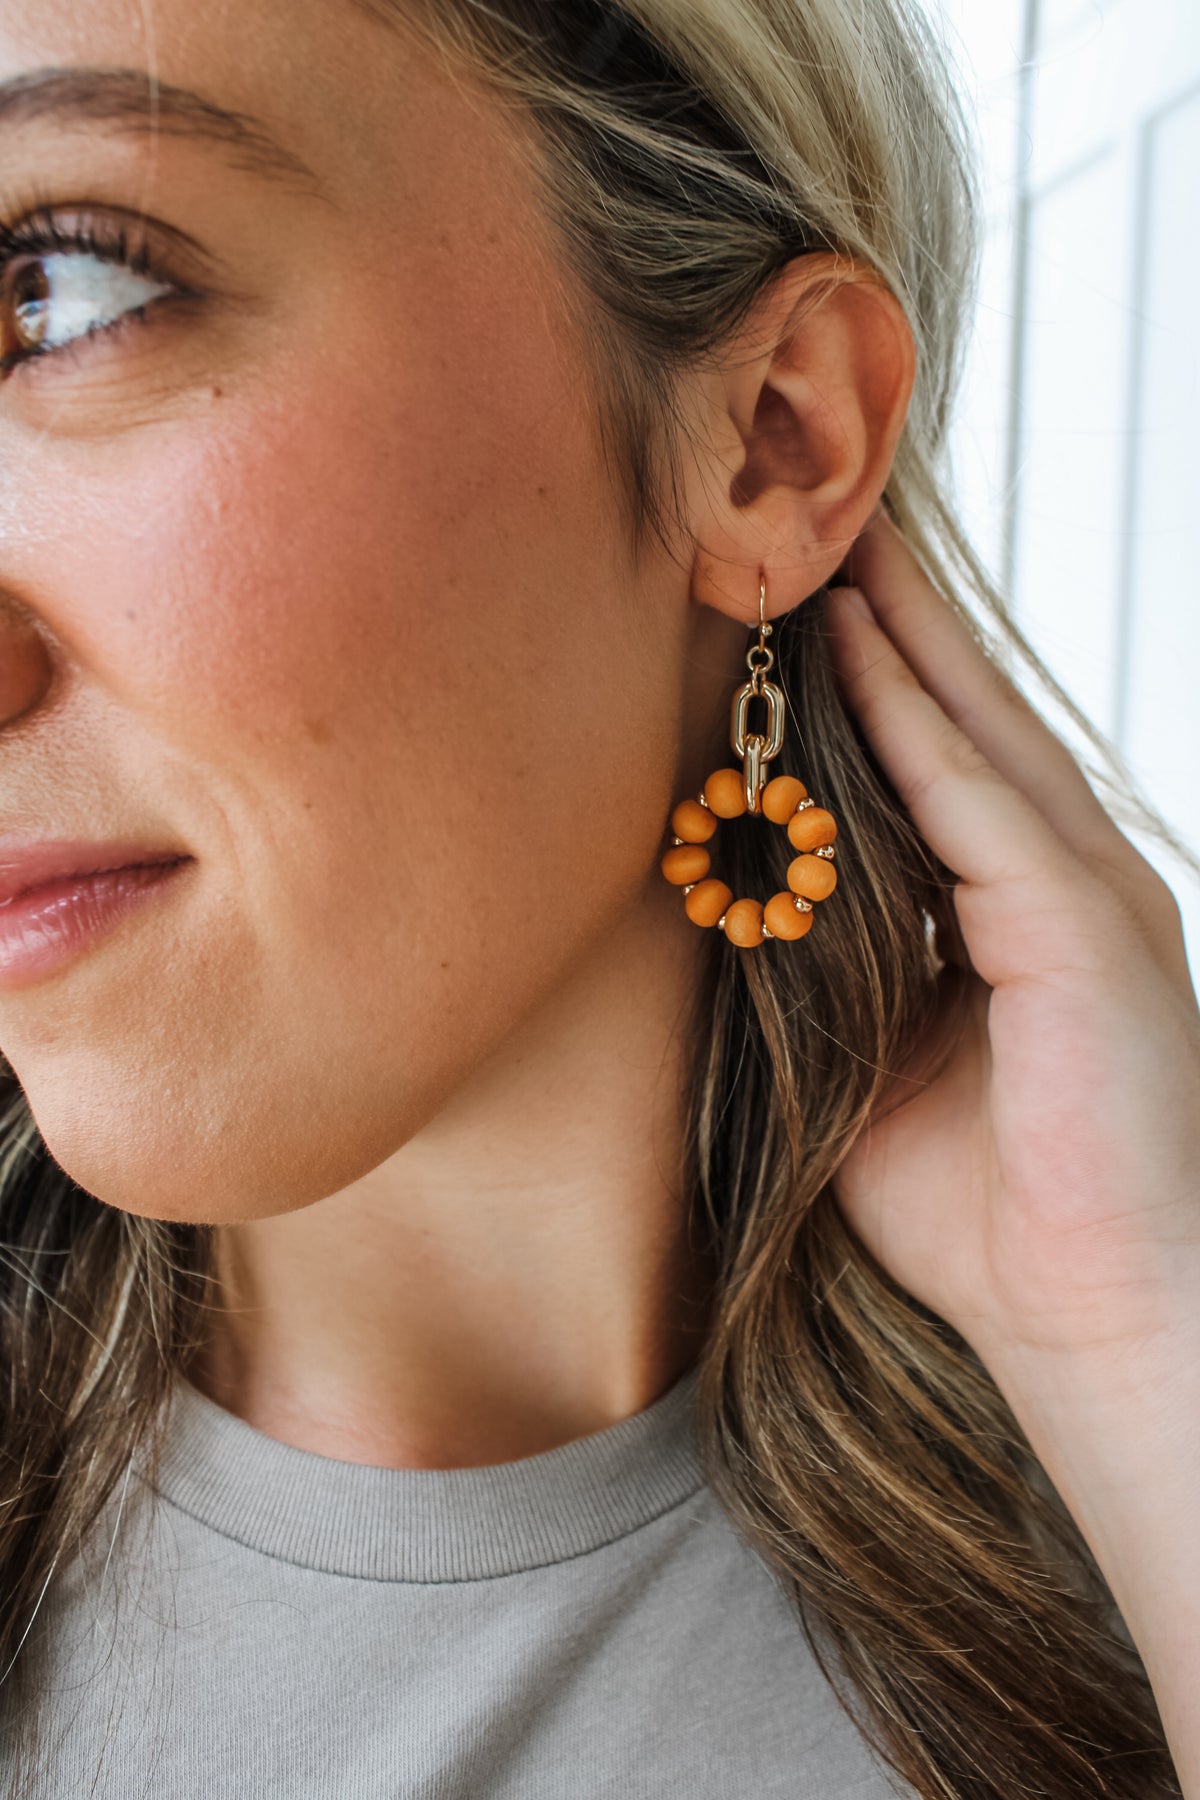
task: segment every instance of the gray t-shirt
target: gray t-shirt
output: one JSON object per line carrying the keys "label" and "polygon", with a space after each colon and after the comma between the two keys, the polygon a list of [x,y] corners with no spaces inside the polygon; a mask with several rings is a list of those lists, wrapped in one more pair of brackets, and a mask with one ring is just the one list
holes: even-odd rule
{"label": "gray t-shirt", "polygon": [[629,1800],[887,1800],[912,1793],[871,1751],[832,1693],[775,1578],[735,1534],[701,1477],[693,1432],[694,1370],[644,1412],[600,1433],[517,1463],[464,1471],[392,1470],[342,1462],[278,1443],[183,1383],[174,1390],[157,1497],[133,1465],[83,1552],[49,1590],[32,1635],[48,1686],[40,1796],[72,1800],[566,1800],[574,1795]]}

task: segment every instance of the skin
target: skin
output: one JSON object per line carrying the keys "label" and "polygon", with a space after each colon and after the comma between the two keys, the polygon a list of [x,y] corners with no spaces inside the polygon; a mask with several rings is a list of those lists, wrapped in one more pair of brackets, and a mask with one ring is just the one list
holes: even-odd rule
{"label": "skin", "polygon": [[899,1283],[957,1328],[978,1353],[1087,1540],[1145,1663],[1186,1800],[1200,1796],[1200,1709],[1195,1674],[1200,1651],[1200,1464],[1195,1423],[1200,1411],[1200,1016],[1178,906],[1167,884],[1113,823],[1066,747],[978,646],[886,521],[877,519],[852,550],[848,584],[833,596],[835,655],[847,699],[921,833],[959,876],[953,899],[967,957],[946,979],[968,983],[972,1020],[942,1073],[900,1107],[883,1107],[856,1140],[835,1179],[836,1198],[852,1228]]}
{"label": "skin", "polygon": [[[682,1017],[700,942],[656,872],[665,813],[715,765],[763,571],[777,613],[843,569],[828,615],[843,692],[917,826],[953,871],[971,1022],[939,1079],[869,1120],[839,1169],[834,1191],[851,1226],[890,1274],[975,1346],[1082,1529],[1147,1664],[1185,1795],[1200,1796],[1200,1457],[1200,1020],[1174,896],[1102,809],[1068,751],[979,648],[876,508],[912,388],[913,349],[895,302],[853,266],[815,313],[803,310],[819,261],[786,270],[717,365],[684,384],[689,553],[631,556],[604,472],[564,279],[531,197],[517,127],[373,24],[323,0],[204,12],[165,0],[154,11],[159,72],[271,120],[317,174],[324,200],[216,173],[209,148],[95,141],[40,125],[5,146],[5,207],[106,198],[193,232],[227,271],[207,306],[8,380],[0,396],[0,681],[4,830],[159,834],[197,859],[186,894],[55,977],[3,998],[0,1033],[54,1154],[109,1205],[217,1224],[222,1281],[201,1386],[260,1428],[325,1454],[388,1464],[466,1464],[531,1453],[628,1415],[653,1399],[697,1352],[706,1276],[687,1251],[676,1174]],[[148,67],[140,10],[59,3],[5,8],[0,80],[57,60]]]}
{"label": "skin", "polygon": [[12,224],[34,205],[135,212],[199,245],[166,271],[204,294],[12,371],[0,389],[0,663],[5,701],[0,835],[145,841],[195,859],[175,892],[53,975],[0,997],[0,1036],[52,1153],[84,1188],[129,1213],[215,1224],[220,1282],[196,1383],[259,1429],[323,1454],[388,1465],[453,1466],[527,1455],[639,1411],[696,1357],[706,1309],[706,1272],[688,1248],[677,1168],[684,1017],[703,943],[657,869],[670,806],[729,758],[728,718],[765,572],[772,615],[802,602],[837,566],[882,493],[911,390],[914,349],[898,305],[866,271],[846,264],[833,293],[799,322],[829,259],[801,259],[772,286],[728,353],[681,389],[689,463],[680,544],[634,554],[621,499],[605,472],[576,295],[535,197],[524,129],[414,43],[339,0],[266,0],[230,7],[156,0],[151,44],[140,4],[17,0],[0,22],[0,81],[53,66],[140,69],[263,122],[310,176],[270,179],[212,142],[34,117],[4,124],[3,216]]}

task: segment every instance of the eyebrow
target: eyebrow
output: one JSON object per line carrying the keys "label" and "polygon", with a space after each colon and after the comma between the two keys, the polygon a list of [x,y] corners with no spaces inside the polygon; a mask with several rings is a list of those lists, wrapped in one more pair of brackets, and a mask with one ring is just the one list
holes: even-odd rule
{"label": "eyebrow", "polygon": [[301,184],[319,191],[320,183],[310,167],[294,153],[277,142],[260,122],[243,113],[226,109],[194,92],[160,82],[146,72],[131,69],[82,67],[41,70],[0,83],[0,128],[49,119],[69,125],[110,127],[123,133],[180,137],[210,141],[227,150],[235,166],[272,179]]}

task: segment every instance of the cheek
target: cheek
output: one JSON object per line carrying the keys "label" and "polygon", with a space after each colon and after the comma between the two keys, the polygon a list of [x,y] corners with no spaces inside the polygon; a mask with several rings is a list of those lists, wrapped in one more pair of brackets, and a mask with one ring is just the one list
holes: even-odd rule
{"label": "cheek", "polygon": [[[469,380],[450,387],[419,371],[380,392],[355,372],[330,368],[283,400],[214,400],[210,418],[125,464],[88,509],[95,529],[57,547],[63,638],[139,741],[142,790],[197,854],[206,886],[171,955],[172,1005],[142,1019],[133,946],[119,1011],[101,973],[63,993],[58,1074],[44,1103],[46,1136],[80,1182],[132,1211],[162,1212],[159,1141],[176,1141],[181,1093],[201,1120],[173,1185],[174,1216],[249,1216],[318,1198],[371,1168],[415,1130],[637,891],[653,861],[669,796],[671,732],[614,544],[617,535],[588,431],[533,389],[519,419],[508,402],[489,414]],[[64,1091],[92,1101],[50,1130]]]}
{"label": "cheek", "polygon": [[[593,691],[609,665],[620,687],[622,638],[635,628],[627,575],[616,568],[614,523],[590,416],[579,400],[579,379],[548,336],[532,344],[506,320],[527,315],[515,301],[481,331],[485,302],[469,290],[442,319],[421,316],[432,295],[448,292],[432,268],[407,292],[358,293],[359,334],[339,351],[315,323],[288,358],[241,391],[213,395],[206,414],[131,439],[90,494],[91,529],[64,534],[58,517],[54,561],[62,620],[111,691],[199,747],[233,734],[263,748],[327,740],[335,729],[348,752],[378,729],[436,749],[477,722],[491,728],[524,710],[515,690],[525,689],[542,728],[556,729],[547,682],[586,666]],[[367,329],[391,309],[404,320],[403,343]]]}
{"label": "cheek", "polygon": [[[105,684],[185,751],[255,803],[257,839],[272,815],[341,840],[362,829],[397,845],[403,863],[424,863],[452,828],[466,831],[469,863],[520,841],[526,857],[550,849],[576,805],[566,775],[590,784],[638,726],[640,656],[629,593],[614,566],[613,532],[590,442],[582,431],[526,430],[524,417],[482,413],[475,396],[441,382],[435,393],[392,382],[386,392],[357,390],[334,369],[291,400],[214,420],[214,430],[161,461],[125,501],[130,518],[149,522],[116,554],[125,606],[102,671]],[[558,776],[538,792],[535,768]]]}

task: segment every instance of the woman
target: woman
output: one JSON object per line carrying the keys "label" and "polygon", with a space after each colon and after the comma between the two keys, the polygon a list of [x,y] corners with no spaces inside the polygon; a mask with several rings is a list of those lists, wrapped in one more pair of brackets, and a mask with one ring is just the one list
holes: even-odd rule
{"label": "woman", "polygon": [[886,1795],[1199,1795],[1197,1484],[1200,1028],[1174,897],[1115,825],[1068,751],[999,669],[1001,645],[1033,660],[954,525],[938,472],[971,264],[970,190],[946,78],[901,1],[279,0],[197,9],[192,0],[6,0],[0,36],[3,179],[0,1039],[13,1072],[4,1141],[2,1639],[8,1791],[44,1795]]}

